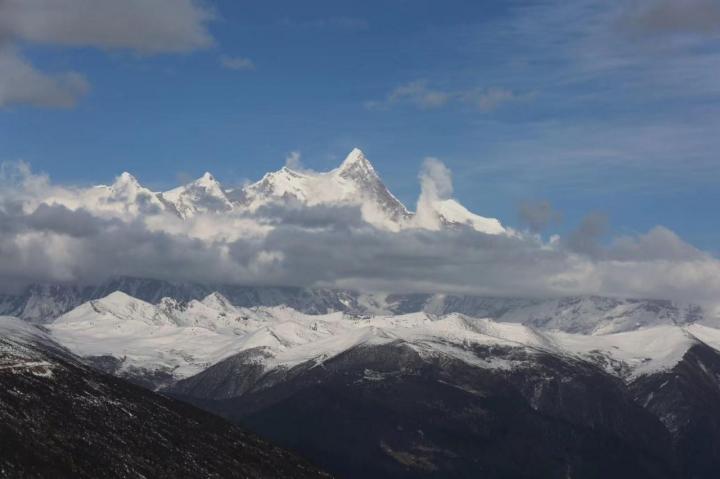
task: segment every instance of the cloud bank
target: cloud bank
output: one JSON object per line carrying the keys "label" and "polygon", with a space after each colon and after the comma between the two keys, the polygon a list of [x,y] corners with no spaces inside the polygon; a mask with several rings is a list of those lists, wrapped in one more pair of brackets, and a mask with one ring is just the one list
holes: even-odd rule
{"label": "cloud bank", "polygon": [[20,56],[14,48],[6,47],[0,47],[0,107],[22,104],[27,104],[37,107],[68,108],[75,105],[78,98],[84,95],[89,89],[89,84],[82,74],[72,71],[50,74],[39,71]]}
{"label": "cloud bank", "polygon": [[720,4],[714,0],[653,0],[640,3],[626,12],[622,18],[624,27],[637,34],[646,35],[697,34],[703,35],[712,34],[720,34]]}
{"label": "cloud bank", "polygon": [[87,47],[108,50],[129,50],[143,55],[188,52],[212,46],[214,42],[207,29],[207,23],[214,18],[214,13],[200,2],[191,0],[128,0],[120,2],[112,0],[5,0],[0,3],[0,108],[20,104],[27,104],[38,107],[72,107],[88,89],[88,82],[81,74],[73,71],[52,73],[41,71],[30,64],[17,47],[22,44],[48,45],[75,48]]}
{"label": "cloud bank", "polygon": [[[321,286],[392,292],[445,292],[490,295],[550,297],[581,294],[674,299],[717,307],[720,302],[720,260],[687,244],[673,232],[660,226],[638,236],[624,236],[603,242],[606,225],[603,217],[590,216],[567,238],[552,236],[548,241],[531,232],[489,236],[468,228],[408,229],[395,232],[380,230],[363,221],[359,207],[348,205],[307,207],[293,202],[265,206],[256,211],[198,215],[185,220],[150,208],[134,210],[123,205],[129,198],[108,199],[101,210],[87,200],[87,189],[53,184],[46,176],[33,174],[25,164],[4,165],[0,179],[0,290],[13,291],[29,283],[62,281],[90,283],[119,275],[199,282],[257,285]],[[447,197],[453,192],[449,170],[438,160],[429,159],[421,172],[420,210],[423,196]]]}

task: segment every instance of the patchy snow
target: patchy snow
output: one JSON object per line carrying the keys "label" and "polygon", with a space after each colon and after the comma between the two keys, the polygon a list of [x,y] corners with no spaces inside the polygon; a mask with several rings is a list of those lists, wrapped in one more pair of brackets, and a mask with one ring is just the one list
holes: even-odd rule
{"label": "patchy snow", "polygon": [[58,366],[46,361],[44,355],[40,354],[34,346],[38,344],[48,345],[52,349],[58,349],[53,340],[43,331],[37,327],[16,318],[5,316],[0,316],[0,374],[30,373],[36,376],[53,378],[53,369]]}

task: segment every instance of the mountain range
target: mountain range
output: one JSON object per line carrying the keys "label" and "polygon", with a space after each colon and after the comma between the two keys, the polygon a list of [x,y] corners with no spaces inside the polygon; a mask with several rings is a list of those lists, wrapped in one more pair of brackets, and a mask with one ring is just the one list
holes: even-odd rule
{"label": "mountain range", "polygon": [[[105,280],[38,284],[0,296],[0,409],[12,453],[1,458],[0,475],[42,476],[53,463],[61,477],[94,477],[105,463],[127,468],[126,477],[187,475],[193,477],[322,477],[322,472],[287,450],[296,451],[338,477],[414,478],[469,477],[506,478],[713,478],[720,469],[720,319],[696,304],[658,299],[579,296],[556,297],[494,296],[420,292],[392,293],[323,287],[263,286],[115,276]],[[338,216],[370,234],[401,236],[406,229],[481,233],[481,239],[515,238],[522,234],[467,210],[446,191],[424,190],[413,212],[388,190],[364,154],[355,148],[339,167],[324,173],[284,167],[240,188],[226,188],[209,173],[190,183],[159,193],[143,186],[127,172],[110,185],[51,191],[46,201],[101,217],[109,226],[142,218],[146,227],[189,228],[191,237],[207,239],[236,234],[239,223],[249,235],[289,220],[303,208]],[[77,452],[102,443],[86,458]],[[278,445],[260,441],[242,426]],[[41,422],[47,416],[56,426]]]}
{"label": "mountain range", "polygon": [[[335,292],[334,301],[348,300],[344,309],[303,312],[286,305],[236,304],[217,290],[199,299],[163,297],[151,303],[117,291],[102,298],[90,300],[55,318],[43,318],[42,334],[96,370],[116,376],[219,414],[303,455],[340,477],[475,477],[481,473],[486,477],[712,477],[720,462],[715,443],[720,437],[717,409],[720,399],[720,330],[714,318],[706,317],[698,307],[661,301],[581,297],[552,300],[447,297],[440,295],[370,298],[348,292]],[[299,290],[272,299],[331,297]],[[146,291],[170,291],[166,284]],[[449,311],[463,307],[476,315]]]}
{"label": "mountain range", "polygon": [[498,220],[475,215],[452,198],[433,198],[418,205],[421,211],[412,212],[387,189],[374,168],[362,151],[356,148],[351,151],[339,167],[327,172],[298,171],[285,167],[267,174],[258,181],[239,188],[226,188],[209,172],[191,182],[168,191],[156,192],[143,186],[128,172],[121,173],[112,185],[101,185],[77,191],[72,197],[60,195],[49,198],[48,203],[63,205],[71,209],[83,208],[99,215],[126,218],[163,213],[169,213],[183,219],[193,218],[199,214],[230,214],[254,216],[269,208],[291,208],[301,206],[359,207],[364,222],[384,230],[395,231],[407,228],[437,229],[447,226],[469,227],[488,234],[499,234],[507,232]]}

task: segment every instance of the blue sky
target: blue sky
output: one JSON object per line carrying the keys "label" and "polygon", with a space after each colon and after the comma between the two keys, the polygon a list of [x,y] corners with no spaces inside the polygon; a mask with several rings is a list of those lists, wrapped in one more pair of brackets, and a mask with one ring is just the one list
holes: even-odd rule
{"label": "blue sky", "polygon": [[[548,200],[563,216],[556,231],[573,229],[588,212],[599,211],[607,215],[614,234],[634,234],[664,224],[695,245],[717,254],[720,250],[720,187],[720,6],[713,0],[653,0],[639,3],[580,0],[575,2],[381,1],[272,2],[161,0],[128,3],[127,11],[145,9],[127,37],[107,35],[84,26],[113,22],[112,12],[85,13],[76,0],[63,0],[72,29],[46,27],[46,0],[12,1],[0,10],[10,22],[0,22],[0,70],[0,161],[26,161],[58,182],[77,184],[107,182],[126,169],[150,187],[165,188],[209,170],[227,185],[261,177],[264,172],[281,167],[290,151],[300,151],[304,166],[320,170],[334,167],[354,145],[363,149],[396,195],[411,206],[418,195],[417,173],[425,156],[439,157],[454,173],[455,196],[472,210],[520,226],[517,209],[522,202]],[[11,74],[29,65],[37,88],[7,82]],[[113,3],[100,0],[94,9]]]}

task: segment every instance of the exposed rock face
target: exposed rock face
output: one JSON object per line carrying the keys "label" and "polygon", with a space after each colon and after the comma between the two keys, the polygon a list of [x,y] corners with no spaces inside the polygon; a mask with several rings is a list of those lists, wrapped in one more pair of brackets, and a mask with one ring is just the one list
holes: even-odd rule
{"label": "exposed rock face", "polygon": [[670,370],[640,378],[631,385],[631,390],[639,403],[661,420],[671,434],[681,467],[682,477],[695,478],[714,478],[720,470],[720,354],[715,350],[703,344],[698,344],[687,351],[681,362]]}

